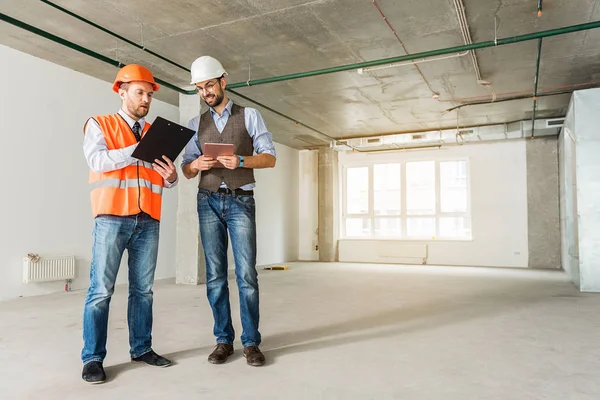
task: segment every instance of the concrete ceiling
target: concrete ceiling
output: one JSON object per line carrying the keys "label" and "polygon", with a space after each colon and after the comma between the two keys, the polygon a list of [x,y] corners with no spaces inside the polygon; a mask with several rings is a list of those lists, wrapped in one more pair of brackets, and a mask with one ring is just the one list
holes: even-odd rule
{"label": "concrete ceiling", "polygon": [[[196,57],[207,54],[219,58],[229,73],[228,82],[247,81],[250,62],[252,79],[262,78],[402,55],[406,53],[371,0],[151,0],[97,0],[91,5],[90,0],[56,0],[55,3],[137,43],[143,43],[147,48],[188,68]],[[506,122],[531,118],[533,100],[527,99],[461,108],[459,113],[443,111],[466,102],[491,100],[490,91],[477,84],[475,72],[469,56],[419,64],[422,74],[412,65],[367,72],[363,75],[350,71],[238,89],[243,94],[330,136],[340,138],[456,127],[457,121],[462,127]],[[463,0],[473,42],[493,40],[495,16],[499,38],[600,20],[600,0],[545,0],[542,18],[537,18],[537,0]],[[1,0],[0,12],[124,63],[138,62],[150,67],[157,77],[183,88],[190,89],[188,73],[37,0]],[[408,52],[414,53],[464,44],[453,0],[376,0]],[[543,89],[600,81],[600,29],[544,38],[539,85]],[[521,43],[477,50],[476,54],[483,80],[489,81],[499,100],[511,93],[533,90],[537,41]],[[112,83],[116,68],[4,22],[0,22],[0,43]],[[328,144],[314,132],[257,106],[261,110],[276,141],[297,148]],[[539,118],[564,116],[570,94],[539,98],[538,113]],[[156,96],[160,99],[177,105],[178,93],[164,88]],[[241,105],[256,106],[232,95]],[[432,99],[433,92],[439,93],[439,100]]]}

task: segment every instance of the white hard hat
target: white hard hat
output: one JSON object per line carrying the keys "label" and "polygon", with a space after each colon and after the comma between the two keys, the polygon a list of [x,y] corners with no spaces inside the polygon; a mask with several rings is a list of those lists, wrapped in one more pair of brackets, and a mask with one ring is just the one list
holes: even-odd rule
{"label": "white hard hat", "polygon": [[198,58],[192,63],[191,68],[191,84],[194,84],[216,78],[219,78],[224,75],[227,75],[227,73],[221,64],[218,60],[210,56],[203,56]]}

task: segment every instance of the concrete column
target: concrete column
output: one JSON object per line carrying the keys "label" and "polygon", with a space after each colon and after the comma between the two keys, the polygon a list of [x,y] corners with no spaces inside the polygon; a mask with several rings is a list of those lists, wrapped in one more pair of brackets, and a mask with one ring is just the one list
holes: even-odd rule
{"label": "concrete column", "polygon": [[527,167],[528,224],[528,239],[529,267],[536,268],[548,268],[559,269],[561,265],[561,248],[559,205],[558,141],[556,137],[540,137],[533,140],[528,140],[526,145]]}
{"label": "concrete column", "polygon": [[318,222],[319,261],[329,262],[333,262],[338,260],[339,219],[338,174],[338,153],[329,148],[320,148],[318,155],[318,207],[319,211]]}
{"label": "concrete column", "polygon": [[[176,244],[176,284],[191,284],[196,285],[205,282],[205,260],[200,238],[196,203],[198,181],[195,179],[187,180],[181,172],[178,187],[177,235]],[[180,124],[187,126],[190,119],[199,114],[200,110],[200,97],[180,94],[179,100],[180,118]],[[178,160],[178,169],[182,160]]]}

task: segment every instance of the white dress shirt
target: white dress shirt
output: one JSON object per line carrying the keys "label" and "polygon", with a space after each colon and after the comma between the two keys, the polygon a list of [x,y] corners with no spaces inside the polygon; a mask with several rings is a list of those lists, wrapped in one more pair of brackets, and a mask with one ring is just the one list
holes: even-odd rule
{"label": "white dress shirt", "polygon": [[[136,159],[131,156],[138,144],[119,149],[109,150],[106,143],[103,133],[97,121],[90,117],[85,127],[85,132],[83,146],[84,154],[87,162],[91,170],[98,173],[102,173],[124,168],[125,167],[140,162],[147,168],[152,169],[152,164]],[[122,109],[117,112],[128,124],[132,129],[136,121],[126,114]],[[178,181],[178,177],[172,184],[163,178],[163,184],[165,188],[170,188],[175,186]],[[145,119],[141,118],[138,122],[142,132],[145,126]]]}

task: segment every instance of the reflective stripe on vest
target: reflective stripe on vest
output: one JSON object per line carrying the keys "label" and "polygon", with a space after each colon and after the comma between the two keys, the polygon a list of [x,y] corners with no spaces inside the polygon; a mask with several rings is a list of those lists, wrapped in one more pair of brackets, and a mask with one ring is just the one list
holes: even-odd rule
{"label": "reflective stripe on vest", "polygon": [[[103,173],[90,172],[89,182],[91,187],[91,197],[92,209],[94,217],[102,214],[106,214],[122,216],[135,215],[141,212],[145,212],[155,219],[160,220],[162,201],[163,179],[158,172],[154,171],[150,163],[139,161],[137,163],[120,169]],[[108,150],[113,150],[127,147],[138,143],[129,125],[119,114],[110,115],[93,117],[98,123],[104,135]],[[146,123],[143,130],[142,137],[150,127],[150,123]]]}
{"label": "reflective stripe on vest", "polygon": [[139,185],[137,179],[131,179],[121,180],[117,178],[109,178],[105,179],[91,183],[92,190],[97,188],[110,187],[122,189],[129,188],[134,188],[141,187],[150,188],[153,193],[162,194],[163,190],[162,186],[153,184],[149,181],[144,179],[139,179]]}

